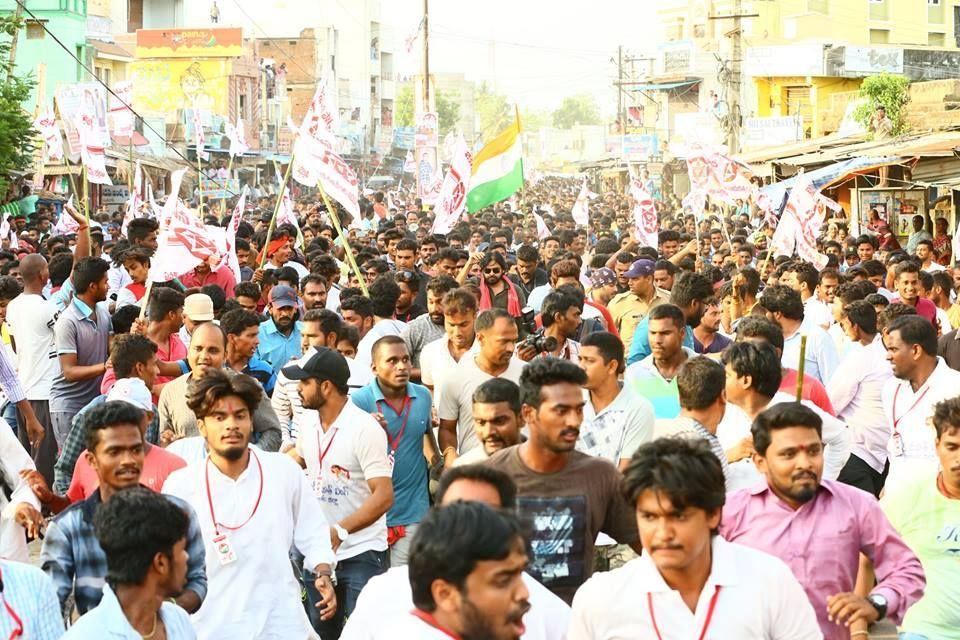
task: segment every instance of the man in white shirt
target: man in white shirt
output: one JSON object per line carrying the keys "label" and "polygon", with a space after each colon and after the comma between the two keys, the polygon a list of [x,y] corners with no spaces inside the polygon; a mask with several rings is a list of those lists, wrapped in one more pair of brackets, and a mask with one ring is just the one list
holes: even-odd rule
{"label": "man in white shirt", "polygon": [[937,402],[956,396],[960,387],[960,372],[951,369],[942,358],[937,356],[937,332],[926,318],[914,315],[898,317],[885,328],[884,341],[894,377],[886,382],[882,390],[883,408],[886,424],[892,434],[887,445],[890,467],[885,486],[891,488],[900,482],[908,479],[912,471],[936,465],[935,435],[929,424]]}
{"label": "man in white shirt", "polygon": [[788,286],[799,293],[803,306],[804,319],[826,330],[832,323],[832,315],[828,306],[821,301],[816,294],[819,283],[819,273],[814,265],[806,262],[795,262],[780,280],[780,284]]}
{"label": "man in white shirt", "polygon": [[891,432],[883,412],[882,393],[884,386],[892,375],[883,341],[877,330],[877,315],[874,306],[862,299],[844,306],[841,324],[852,345],[826,388],[837,417],[849,426],[852,442],[851,455],[838,477],[839,481],[859,488],[879,497],[887,472],[887,445]]}
{"label": "man in white shirt", "polygon": [[445,336],[427,344],[422,351],[420,360],[421,368],[421,381],[433,393],[435,409],[439,407],[441,401],[439,381],[444,380],[464,355],[475,355],[478,348],[474,326],[477,315],[477,301],[473,294],[465,289],[459,288],[447,293],[443,298],[444,322]]}
{"label": "man in white shirt", "polygon": [[30,557],[25,532],[32,538],[38,538],[43,520],[41,513],[41,504],[28,483],[21,474],[35,470],[34,464],[28,453],[19,442],[12,428],[0,418],[0,480],[10,492],[8,500],[6,490],[0,493],[0,558],[29,563]]}
{"label": "man in white shirt", "polygon": [[401,615],[382,617],[368,637],[376,639],[408,638],[417,640],[461,638],[487,638],[499,640],[519,640],[525,633],[524,617],[530,609],[529,590],[522,576],[528,560],[526,544],[519,521],[515,515],[495,510],[483,503],[459,501],[429,513],[414,538],[407,570],[414,608]]}
{"label": "man in white shirt", "polygon": [[23,292],[9,303],[6,312],[6,322],[11,334],[11,345],[17,355],[17,371],[25,394],[37,418],[43,426],[48,437],[44,437],[33,453],[24,418],[18,411],[18,436],[25,449],[33,454],[37,468],[51,486],[53,482],[53,470],[57,455],[57,443],[53,435],[52,423],[50,417],[49,402],[53,381],[60,373],[54,330],[54,325],[59,314],[55,305],[43,296],[42,291],[49,279],[49,270],[46,260],[38,254],[32,254],[24,257],[20,264],[20,271],[23,282]]}
{"label": "man in white shirt", "polygon": [[501,378],[492,378],[479,385],[473,395],[473,417],[475,434],[482,446],[475,448],[464,454],[457,457],[451,466],[455,467],[483,462],[496,452],[519,443],[521,439],[520,430],[522,426],[520,391],[518,386],[514,382]]}
{"label": "man in white shirt", "polygon": [[[335,350],[321,347],[309,351],[299,361],[284,368],[282,372],[286,378],[297,381],[303,406],[317,417],[305,424],[291,454],[306,471],[329,527],[331,544],[337,556],[337,597],[339,604],[337,613],[331,621],[323,622],[312,616],[315,629],[325,638],[339,636],[346,618],[351,615],[357,598],[368,580],[386,570],[388,564],[386,514],[393,502],[392,467],[387,455],[388,443],[384,430],[374,418],[351,402],[347,396],[350,373],[346,359]],[[309,602],[315,606],[320,595],[310,587],[315,578],[306,568],[302,574]]]}
{"label": "man in white shirt", "polygon": [[206,547],[206,567],[209,589],[217,596],[206,599],[192,620],[198,635],[208,640],[253,640],[263,638],[317,639],[302,605],[299,585],[291,569],[288,552],[293,545],[305,555],[304,565],[318,576],[315,585],[323,598],[319,604],[322,619],[332,619],[337,609],[332,577],[335,560],[325,519],[304,473],[288,455],[251,449],[252,415],[262,398],[262,389],[254,379],[242,374],[230,375],[221,369],[210,369],[188,386],[187,401],[206,440],[209,456],[202,464],[192,464],[169,475],[163,491],[187,501],[197,513]]}
{"label": "man in white shirt", "polygon": [[813,609],[802,588],[786,564],[772,556],[725,540],[717,534],[725,499],[723,474],[719,463],[706,443],[668,437],[641,446],[624,475],[624,494],[635,508],[644,554],[617,570],[596,574],[581,587],[574,598],[568,640],[599,640],[611,638],[710,639],[818,640],[822,638]]}
{"label": "man in white shirt", "polygon": [[394,318],[397,301],[401,294],[401,290],[394,280],[392,275],[387,274],[379,277],[369,286],[369,292],[374,314],[373,325],[370,329],[362,338],[358,346],[356,360],[357,364],[363,368],[370,369],[373,363],[372,358],[372,347],[379,339],[388,335],[401,336],[407,324]]}
{"label": "man in white shirt", "polygon": [[838,364],[838,358],[834,342],[823,328],[816,324],[815,320],[806,318],[800,294],[787,286],[775,285],[764,290],[759,304],[767,310],[767,318],[778,323],[782,328],[784,336],[784,346],[781,360],[785,368],[798,369],[802,335],[807,335],[804,373],[826,384]]}
{"label": "man in white shirt", "polygon": [[[408,566],[392,568],[382,575],[372,578],[362,592],[355,608],[344,629],[341,640],[375,640],[378,620],[408,615],[413,606]],[[458,501],[472,501],[484,503],[495,509],[512,510],[516,508],[516,487],[510,477],[500,471],[481,465],[463,465],[445,472],[440,481],[436,495],[436,504],[442,507]],[[524,640],[560,640],[566,635],[570,611],[569,606],[524,571],[521,577],[529,592],[530,611],[522,618],[525,630],[522,636]],[[484,384],[504,381],[494,380]]]}

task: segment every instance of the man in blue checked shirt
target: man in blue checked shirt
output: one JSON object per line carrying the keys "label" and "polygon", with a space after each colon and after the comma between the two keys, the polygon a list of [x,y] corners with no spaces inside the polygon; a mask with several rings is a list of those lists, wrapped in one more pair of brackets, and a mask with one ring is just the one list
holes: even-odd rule
{"label": "man in blue checked shirt", "polygon": [[[94,517],[101,503],[107,502],[119,491],[138,486],[145,455],[143,436],[140,430],[141,410],[125,402],[108,402],[91,410],[88,419],[89,433],[87,447],[91,467],[97,472],[100,486],[90,497],[69,507],[49,524],[40,556],[42,569],[53,579],[63,613],[67,615],[66,605],[72,591],[80,615],[100,604],[107,571],[107,561],[94,532]],[[166,497],[189,515],[187,550],[189,556],[186,587],[176,600],[183,609],[191,613],[198,610],[206,594],[207,586],[204,545],[195,513],[184,501],[167,495]]]}
{"label": "man in blue checked shirt", "polygon": [[27,564],[0,559],[0,592],[2,599],[0,606],[0,638],[23,638],[31,640],[57,640],[64,634],[64,625],[55,589],[51,580],[40,569]]}

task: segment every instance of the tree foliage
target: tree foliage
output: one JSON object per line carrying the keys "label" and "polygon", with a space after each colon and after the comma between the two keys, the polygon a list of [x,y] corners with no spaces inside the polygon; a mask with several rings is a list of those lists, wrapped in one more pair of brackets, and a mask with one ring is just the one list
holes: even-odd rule
{"label": "tree foliage", "polygon": [[504,95],[492,91],[484,81],[478,88],[475,99],[476,103],[476,110],[479,120],[480,130],[483,141],[489,141],[507,126],[514,118],[514,109]]}
{"label": "tree foliage", "polygon": [[[441,90],[436,92],[434,99],[439,121],[439,134],[443,136],[450,131],[456,128],[460,118],[460,104],[459,97],[450,92]],[[414,89],[412,85],[406,84],[400,87],[397,93],[394,104],[394,121],[396,126],[403,127],[415,126],[415,106]]]}
{"label": "tree foliage", "polygon": [[866,101],[854,110],[854,119],[869,130],[871,120],[878,105],[884,105],[887,117],[893,122],[893,136],[900,135],[906,131],[906,124],[904,116],[904,107],[909,101],[909,95],[908,91],[909,81],[906,77],[887,73],[883,73],[868,77],[862,81],[858,95]]}
{"label": "tree foliage", "polygon": [[566,97],[559,108],[553,112],[553,125],[560,129],[571,129],[575,124],[592,125],[601,123],[598,105],[594,97],[588,93],[583,93]]}
{"label": "tree foliage", "polygon": [[547,110],[530,108],[528,109],[521,109],[521,126],[524,131],[535,131],[552,126],[552,113]]}
{"label": "tree foliage", "polygon": [[9,60],[12,36],[25,25],[23,20],[10,15],[0,17],[0,60],[2,60],[5,79],[0,88],[0,194],[6,194],[11,180],[10,172],[26,170],[33,162],[34,140],[36,133],[32,124],[32,119],[22,106],[29,98],[35,82],[31,76],[22,77],[15,74]]}

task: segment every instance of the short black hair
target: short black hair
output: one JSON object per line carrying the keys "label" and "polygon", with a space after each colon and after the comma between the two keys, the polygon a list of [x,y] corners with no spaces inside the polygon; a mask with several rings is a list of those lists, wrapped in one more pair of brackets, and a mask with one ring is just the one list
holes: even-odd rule
{"label": "short black hair", "polygon": [[344,322],[337,331],[337,342],[346,341],[351,344],[354,349],[358,349],[360,338],[359,332],[356,327]]}
{"label": "short black hair", "polygon": [[110,264],[102,259],[90,256],[81,259],[73,266],[72,279],[75,290],[78,294],[85,294],[91,286],[97,283],[106,275],[110,268]]}
{"label": "short black hair", "polygon": [[621,481],[622,494],[631,507],[635,507],[641,495],[648,490],[665,495],[675,510],[681,511],[689,507],[701,509],[711,515],[722,509],[725,502],[725,481],[720,460],[714,454],[705,440],[681,438],[660,438],[640,446],[632,457]]}
{"label": "short black hair", "polygon": [[130,221],[127,227],[127,238],[133,244],[146,238],[152,232],[159,230],[159,224],[156,220],[149,218],[136,218]]}
{"label": "short black hair", "polygon": [[751,388],[765,397],[773,397],[779,389],[782,378],[782,368],[780,360],[771,344],[765,343],[741,342],[735,342],[724,351],[722,357],[722,362],[730,367],[738,377],[751,376]]}
{"label": "short black hair", "polygon": [[449,276],[441,274],[431,278],[427,285],[427,291],[438,297],[442,298],[447,293],[457,288],[459,285],[455,279]]}
{"label": "short black hair", "polygon": [[771,432],[778,429],[793,427],[808,427],[817,430],[818,437],[822,437],[822,419],[816,412],[799,402],[777,403],[756,416],[751,427],[751,432],[755,449],[761,456],[765,455],[771,443]]}
{"label": "short black hair", "polygon": [[920,267],[914,260],[904,260],[896,265],[894,269],[895,277],[898,281],[902,274],[907,273],[916,273],[919,277]]}
{"label": "short black hair", "polygon": [[936,431],[936,435],[938,439],[947,433],[951,433],[960,429],[960,397],[954,397],[941,401],[935,405],[932,421]]}
{"label": "short black hair", "polygon": [[315,322],[320,324],[321,333],[325,335],[338,332],[343,323],[339,315],[328,309],[313,309],[305,313],[302,322]]}
{"label": "short black hair", "polygon": [[555,290],[550,293],[544,298],[541,310],[541,319],[544,327],[550,327],[556,322],[556,314],[564,315],[568,312],[570,308],[575,307],[582,310],[582,301],[577,299],[577,297],[563,291]]}
{"label": "short black hair", "polygon": [[522,403],[538,409],[542,401],[542,387],[563,383],[568,383],[580,386],[586,383],[586,375],[585,371],[568,360],[550,356],[543,358],[537,359],[526,365],[521,374],[519,383]]}
{"label": "short black hair", "polygon": [[173,547],[188,536],[189,518],[186,512],[162,495],[142,486],[134,486],[119,491],[96,509],[93,520],[96,538],[106,557],[107,568],[106,581],[113,589],[118,585],[142,584],[147,575],[157,553],[161,553],[172,561]]}
{"label": "short black hair", "polygon": [[167,318],[168,314],[184,307],[184,294],[168,287],[154,287],[151,292],[148,309],[148,314],[150,322],[160,322]]}
{"label": "short black hair", "polygon": [[22,293],[22,287],[17,279],[11,276],[2,276],[0,279],[0,300],[11,301]]}
{"label": "short black hair", "polygon": [[220,325],[226,335],[240,335],[249,328],[254,326],[259,327],[260,323],[260,319],[258,315],[245,309],[240,308],[228,312],[223,315],[220,320]]}
{"label": "short black hair", "polygon": [[[442,473],[435,494],[435,504],[442,505],[445,494],[452,484],[459,480],[467,480],[475,482],[485,483],[495,488],[500,496],[501,508],[507,510],[515,509],[517,491],[516,484],[510,476],[502,471],[483,464],[469,464],[451,467]],[[502,379],[496,378],[489,381],[491,382]]]}
{"label": "short black hair", "polygon": [[340,304],[341,312],[348,311],[352,311],[364,318],[372,317],[374,314],[373,304],[370,299],[362,296],[343,297]]}
{"label": "short black hair", "polygon": [[789,287],[784,285],[774,285],[766,288],[760,298],[759,303],[766,309],[772,313],[781,313],[784,317],[794,320],[802,320],[804,317],[804,308],[800,293]]}
{"label": "short black hair", "polygon": [[725,388],[725,374],[724,367],[718,362],[704,356],[698,356],[688,360],[681,368],[677,376],[677,383],[680,407],[689,410],[703,410],[710,406],[721,396]]}
{"label": "short black hair", "polygon": [[413,604],[422,611],[433,612],[436,607],[431,588],[434,581],[440,579],[454,585],[461,593],[465,593],[467,579],[479,562],[506,559],[519,543],[525,544],[523,532],[516,516],[500,511],[478,502],[459,502],[429,511],[414,535],[409,552],[408,572]]}
{"label": "short black hair", "polygon": [[192,379],[187,386],[186,401],[187,405],[193,412],[198,420],[206,418],[219,400],[232,396],[239,397],[247,407],[252,417],[264,396],[263,389],[255,379],[245,374],[229,373],[221,369],[207,369],[201,377]]}
{"label": "short black hair", "polygon": [[877,333],[877,321],[878,317],[875,307],[870,303],[865,300],[858,300],[848,304],[843,307],[843,316],[847,318],[851,323],[865,333],[872,335]]}
{"label": "short black hair", "polygon": [[520,397],[520,390],[517,384],[505,378],[492,378],[479,385],[473,393],[471,401],[475,404],[495,404],[503,402],[507,403],[515,414],[519,415],[522,405]]}
{"label": "short black hair", "polygon": [[475,323],[475,332],[478,333],[492,328],[498,319],[505,319],[514,320],[513,316],[509,314],[506,310],[495,307],[483,311],[478,314]]}
{"label": "short black hair", "polygon": [[798,283],[806,284],[809,292],[813,293],[819,283],[820,275],[818,271],[814,265],[808,262],[799,261],[792,264],[790,269],[795,275]]}
{"label": "short black hair", "polygon": [[625,348],[623,342],[615,335],[609,332],[602,331],[598,331],[587,334],[581,342],[581,347],[596,347],[604,363],[608,365],[610,361],[615,360],[618,362],[617,373],[622,373],[625,368]]}
{"label": "short black hair", "polygon": [[756,316],[746,316],[739,321],[736,330],[736,334],[737,340],[742,340],[748,338],[761,338],[782,352],[784,348],[784,338],[783,331],[780,325],[764,317]]}
{"label": "short black hair", "polygon": [[234,291],[234,297],[242,296],[251,298],[255,300],[259,301],[262,292],[258,284],[250,281],[236,283]]}
{"label": "short black hair", "polygon": [[106,429],[117,426],[132,426],[139,430],[141,422],[144,416],[144,412],[128,402],[122,401],[107,401],[85,412],[85,423],[87,427],[87,451],[94,452],[100,440],[100,432]]}
{"label": "short black hair", "polygon": [[[117,379],[130,378],[137,363],[146,364],[158,351],[157,345],[146,337],[138,334],[123,333],[115,336],[111,343],[110,352],[110,361]],[[129,306],[136,309],[134,305]]]}
{"label": "short black hair", "polygon": [[670,302],[679,307],[687,307],[697,301],[705,302],[714,296],[713,286],[709,280],[701,274],[690,272],[682,272],[677,276],[671,289]]}
{"label": "short black hair", "polygon": [[401,291],[399,286],[391,275],[384,275],[377,278],[369,287],[370,300],[372,305],[373,315],[382,318],[390,318],[394,316],[396,311],[396,305],[401,295]]}
{"label": "short black hair", "polygon": [[681,309],[677,306],[673,304],[661,304],[652,308],[648,315],[648,323],[657,320],[663,320],[668,319],[672,321],[681,332],[685,329],[686,325],[685,317]]}
{"label": "short black hair", "polygon": [[928,356],[937,356],[937,348],[938,344],[936,331],[931,323],[924,317],[917,315],[905,315],[895,319],[886,326],[886,333],[899,332],[901,340],[909,346],[919,345]]}
{"label": "short black hair", "polygon": [[226,293],[220,285],[212,284],[202,286],[200,292],[208,296],[211,300],[214,309],[214,313],[217,314],[221,312],[227,301]]}
{"label": "short black hair", "polygon": [[539,253],[536,248],[529,245],[521,245],[516,252],[517,259],[520,261],[538,263],[540,259]]}

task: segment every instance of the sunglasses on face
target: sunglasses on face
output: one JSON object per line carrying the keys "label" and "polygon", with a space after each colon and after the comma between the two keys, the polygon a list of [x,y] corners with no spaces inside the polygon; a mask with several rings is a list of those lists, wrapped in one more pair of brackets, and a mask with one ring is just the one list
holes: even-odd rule
{"label": "sunglasses on face", "polygon": [[396,280],[399,282],[409,283],[417,279],[416,274],[410,271],[400,271],[396,273]]}
{"label": "sunglasses on face", "polygon": [[483,272],[486,275],[498,275],[502,273],[502,270],[498,268],[494,268],[490,269],[484,269]]}

